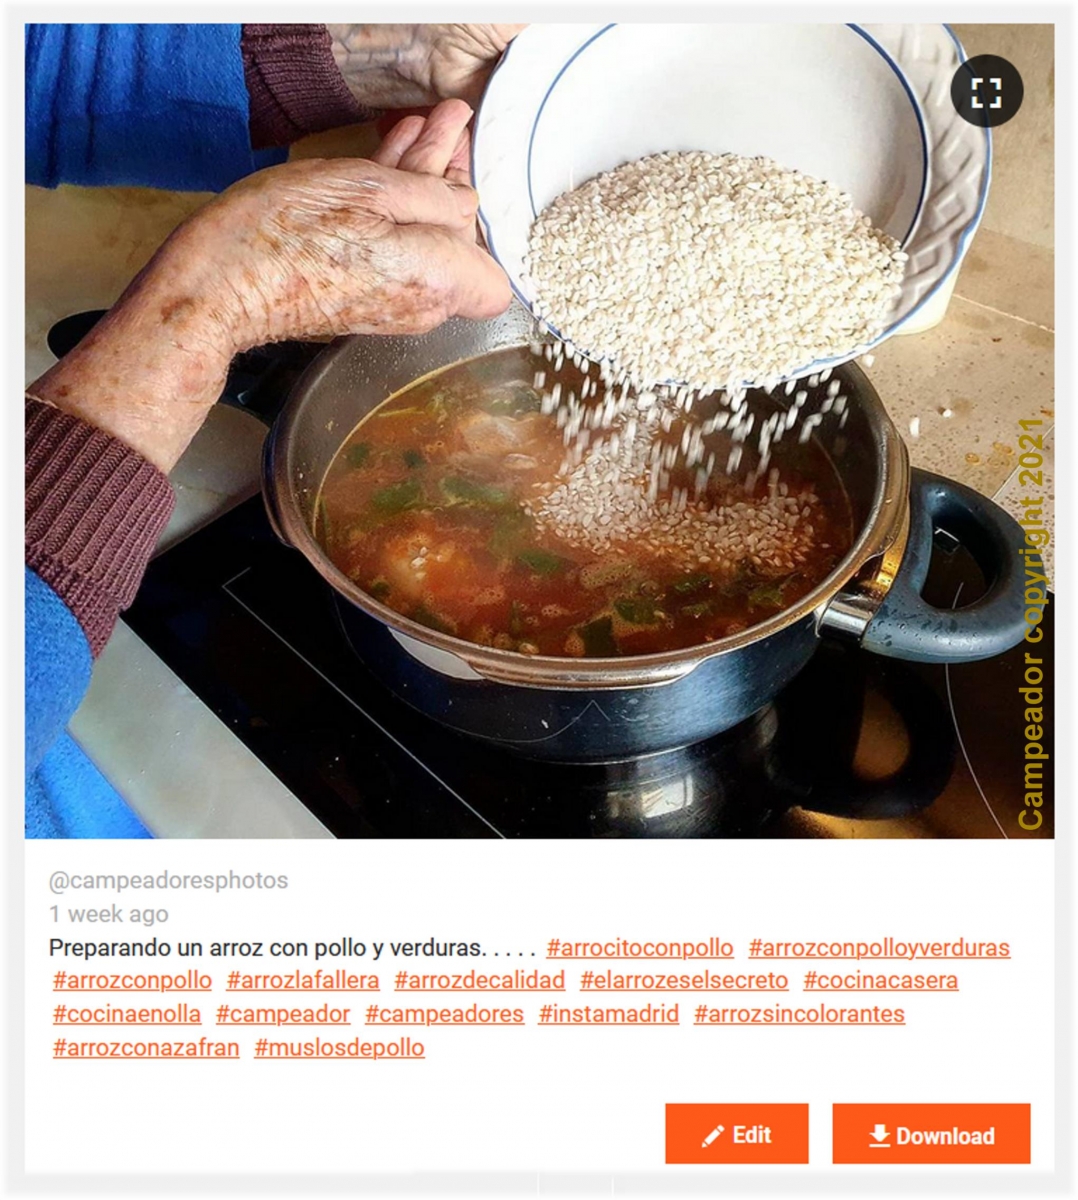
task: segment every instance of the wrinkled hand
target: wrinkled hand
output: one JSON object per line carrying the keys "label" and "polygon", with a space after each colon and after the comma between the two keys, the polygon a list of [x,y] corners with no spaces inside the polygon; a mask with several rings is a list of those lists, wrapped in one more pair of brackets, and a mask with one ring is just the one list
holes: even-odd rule
{"label": "wrinkled hand", "polygon": [[510,41],[526,26],[503,24],[436,24],[423,26],[426,54],[418,79],[435,99],[460,98],[472,104],[478,101],[491,71]]}
{"label": "wrinkled hand", "polygon": [[481,319],[502,312],[511,300],[508,281],[493,259],[475,244],[476,193],[464,183],[469,107],[456,100],[439,106],[426,118],[408,118],[389,134],[376,160],[303,160],[256,173],[232,187],[186,221],[168,240],[108,314],[77,347],[32,386],[32,393],[118,436],[166,472],[172,467],[220,394],[232,355],[254,345],[285,339],[321,339],[347,333],[421,333],[456,315]]}
{"label": "wrinkled hand", "polygon": [[345,333],[421,333],[454,315],[483,319],[503,311],[511,299],[507,279],[494,261],[474,243],[477,195],[464,181],[470,108],[459,101],[441,105],[427,118],[407,118],[385,141],[376,160],[301,160],[255,174],[231,188],[197,215],[174,249],[215,266],[212,290],[220,297],[236,350],[283,338],[314,339]]}
{"label": "wrinkled hand", "polygon": [[468,127],[472,110],[461,100],[447,100],[425,115],[410,115],[398,121],[386,134],[372,159],[382,165],[406,171],[440,177],[455,185],[470,186],[470,132]]}
{"label": "wrinkled hand", "polygon": [[490,73],[510,41],[526,26],[505,24],[440,24],[388,25],[329,25],[334,57],[350,90],[360,103],[378,108],[402,108],[429,104],[456,97],[475,105]]}

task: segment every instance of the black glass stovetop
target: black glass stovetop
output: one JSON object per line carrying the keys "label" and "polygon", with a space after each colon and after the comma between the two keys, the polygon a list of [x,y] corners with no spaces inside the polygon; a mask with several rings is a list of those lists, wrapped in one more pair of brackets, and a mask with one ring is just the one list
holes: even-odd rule
{"label": "black glass stovetop", "polygon": [[[946,668],[881,659],[850,646],[824,642],[808,666],[771,704],[733,730],[686,749],[603,766],[542,763],[447,729],[391,695],[361,664],[350,644],[337,598],[301,555],[275,539],[256,496],[153,560],[127,623],[309,809],[338,837],[999,837],[1052,836],[1051,800],[1046,798],[1043,824],[1035,834],[1024,833],[1017,821],[1023,802],[1023,708],[1019,693],[1023,646],[995,659]],[[946,608],[974,598],[984,586],[973,560],[951,544],[936,551],[925,595]],[[1052,608],[1049,604],[1041,650],[1051,662]]]}

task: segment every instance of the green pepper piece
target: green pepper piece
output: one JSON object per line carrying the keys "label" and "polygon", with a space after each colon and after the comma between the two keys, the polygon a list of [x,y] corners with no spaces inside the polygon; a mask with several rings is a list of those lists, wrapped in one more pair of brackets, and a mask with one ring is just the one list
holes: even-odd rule
{"label": "green pepper piece", "polygon": [[783,590],[793,577],[789,576],[782,580],[761,584],[749,592],[747,599],[750,610],[758,608],[770,608],[781,609],[784,605]]}
{"label": "green pepper piece", "polygon": [[680,578],[671,584],[671,590],[679,596],[690,595],[694,593],[711,587],[712,581],[710,575],[703,573],[693,573]]}
{"label": "green pepper piece", "polygon": [[699,618],[708,615],[714,611],[714,604],[709,600],[703,601],[683,606],[680,610],[681,613],[692,618]]}
{"label": "green pepper piece", "polygon": [[627,622],[637,625],[650,625],[658,622],[659,616],[654,601],[647,597],[625,597],[614,601],[615,611]]}
{"label": "green pepper piece", "polygon": [[476,505],[495,509],[512,506],[514,502],[509,494],[498,488],[458,476],[449,476],[441,481],[442,490],[451,502]]}
{"label": "green pepper piece", "polygon": [[354,444],[347,449],[345,456],[346,460],[349,466],[353,468],[362,468],[367,462],[371,453],[371,447],[370,443],[364,442]]}
{"label": "green pepper piece", "polygon": [[550,552],[537,548],[522,551],[516,555],[517,562],[540,575],[552,575],[564,569],[566,560]]}
{"label": "green pepper piece", "polygon": [[395,515],[415,506],[421,498],[422,490],[419,481],[415,479],[407,479],[380,489],[371,495],[371,509],[381,517]]}
{"label": "green pepper piece", "polygon": [[391,592],[391,588],[387,581],[383,579],[375,579],[367,589],[369,595],[379,601],[385,600]]}
{"label": "green pepper piece", "polygon": [[613,633],[612,617],[608,616],[602,616],[581,627],[579,631],[582,639],[586,656],[603,657],[612,657],[618,654],[617,646]]}
{"label": "green pepper piece", "polygon": [[522,542],[527,539],[531,531],[532,521],[520,507],[499,512],[495,519],[490,541],[490,552],[500,559],[513,557]]}
{"label": "green pepper piece", "polygon": [[409,469],[415,469],[425,464],[425,459],[422,453],[414,449],[408,449],[402,452],[402,457],[405,464]]}
{"label": "green pepper piece", "polygon": [[422,604],[415,608],[411,614],[411,618],[418,623],[441,633],[451,634],[455,631],[440,617]]}

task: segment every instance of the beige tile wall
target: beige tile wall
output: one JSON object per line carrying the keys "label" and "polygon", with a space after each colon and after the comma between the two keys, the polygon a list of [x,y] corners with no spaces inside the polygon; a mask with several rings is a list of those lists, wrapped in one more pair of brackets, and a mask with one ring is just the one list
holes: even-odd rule
{"label": "beige tile wall", "polygon": [[[913,464],[953,477],[993,497],[1015,516],[1022,516],[1020,501],[1029,490],[1021,484],[1018,466],[1022,420],[1043,422],[1032,431],[1042,436],[1043,484],[1040,490],[1048,525],[1054,527],[1054,26],[1039,24],[952,25],[968,54],[993,53],[1012,61],[1023,77],[1024,99],[1017,116],[993,132],[993,175],[985,215],[960,271],[950,308],[942,324],[919,335],[892,339],[881,347],[870,375],[907,442]],[[1049,579],[1055,574],[1053,546],[1043,550]],[[920,432],[914,438],[909,425],[915,418]]]}
{"label": "beige tile wall", "polygon": [[1012,120],[993,131],[994,153],[993,179],[982,227],[1050,250],[1054,244],[1054,26],[1042,24],[957,24],[952,26],[969,56],[992,53],[1011,61],[1022,76],[1024,91],[1023,106]]}

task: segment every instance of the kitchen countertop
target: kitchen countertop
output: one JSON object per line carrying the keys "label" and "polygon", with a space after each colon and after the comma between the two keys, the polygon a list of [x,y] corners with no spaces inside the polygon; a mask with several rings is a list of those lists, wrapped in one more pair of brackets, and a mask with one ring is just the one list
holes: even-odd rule
{"label": "kitchen countertop", "polygon": [[[1018,486],[1019,420],[1044,420],[1049,525],[1051,521],[1053,394],[1053,253],[1040,229],[1026,241],[1002,220],[992,222],[990,210],[969,251],[944,320],[926,332],[892,339],[880,348],[867,372],[908,443],[913,464],[965,482],[1016,513],[1023,490]],[[328,832],[222,723],[122,622],[97,664],[89,693],[70,724],[72,733],[109,780],[125,795],[155,835],[169,837],[329,837]],[[71,313],[109,306],[172,228],[207,198],[137,189],[26,188],[26,380],[34,380],[53,360],[44,339],[52,324]],[[218,405],[173,472],[178,507],[161,542],[165,547],[256,491],[263,427],[248,415]],[[370,131],[358,128],[307,141],[296,154],[362,152],[370,143]],[[997,145],[997,175],[1007,176]]]}

